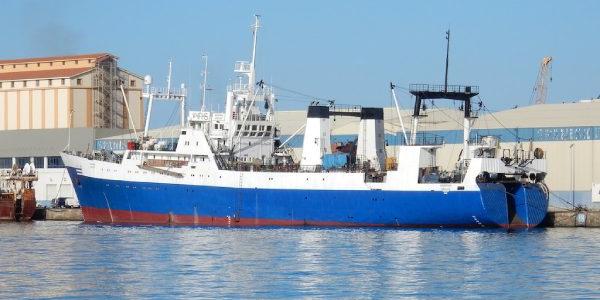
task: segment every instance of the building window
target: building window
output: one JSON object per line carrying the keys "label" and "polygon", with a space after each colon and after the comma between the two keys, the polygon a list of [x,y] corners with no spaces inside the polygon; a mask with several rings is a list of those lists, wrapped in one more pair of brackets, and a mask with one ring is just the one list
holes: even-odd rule
{"label": "building window", "polygon": [[23,81],[23,87],[27,87],[27,81]]}
{"label": "building window", "polygon": [[13,69],[16,68],[16,64],[13,64]]}
{"label": "building window", "polygon": [[131,87],[135,87],[135,80],[130,80],[130,85]]}
{"label": "building window", "polygon": [[92,63],[92,59],[88,59],[88,63]]}
{"label": "building window", "polygon": [[27,62],[25,65],[26,69],[28,66]]}
{"label": "building window", "polygon": [[74,63],[77,64],[78,64],[78,60],[75,60]]}
{"label": "building window", "polygon": [[61,85],[65,85],[65,79],[63,79],[65,78],[61,79]]}
{"label": "building window", "polygon": [[4,69],[4,65],[0,65],[0,69]]}
{"label": "building window", "polygon": [[30,163],[31,160],[30,157],[17,157],[16,160],[16,162],[19,168],[23,168],[24,167],[26,163]]}
{"label": "building window", "polygon": [[52,86],[52,81],[50,78],[48,81],[48,86]]}
{"label": "building window", "polygon": [[8,158],[4,157],[2,158],[0,158],[0,169],[8,169],[12,168],[12,158]]}
{"label": "building window", "polygon": [[40,67],[41,64],[39,63],[37,63],[37,67]]}
{"label": "building window", "polygon": [[49,65],[52,66],[53,66],[53,62],[50,62]]}
{"label": "building window", "polygon": [[62,65],[65,65],[66,62],[64,61],[62,61]]}
{"label": "building window", "polygon": [[44,157],[34,157],[34,164],[36,168],[44,168]]}
{"label": "building window", "polygon": [[48,168],[64,168],[64,164],[61,157],[59,156],[49,156],[48,159]]}
{"label": "building window", "polygon": [[82,85],[82,79],[77,79],[77,85]]}
{"label": "building window", "polygon": [[36,80],[36,87],[39,87],[40,83],[40,81],[38,80]]}
{"label": "building window", "polygon": [[11,88],[14,88],[15,84],[14,81],[11,81]]}
{"label": "building window", "polygon": [[2,88],[2,82],[0,82],[0,88]]}

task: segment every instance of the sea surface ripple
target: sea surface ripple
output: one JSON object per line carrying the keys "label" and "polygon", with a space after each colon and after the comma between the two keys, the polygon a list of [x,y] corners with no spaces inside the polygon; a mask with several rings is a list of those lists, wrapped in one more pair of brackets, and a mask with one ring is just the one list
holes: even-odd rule
{"label": "sea surface ripple", "polygon": [[545,229],[508,233],[501,230],[397,229],[239,228],[136,227],[83,225],[78,222],[0,223],[0,299],[30,298],[83,299],[131,298],[176,299],[203,298],[447,298],[513,298],[545,299],[600,298],[600,229],[569,228]]}

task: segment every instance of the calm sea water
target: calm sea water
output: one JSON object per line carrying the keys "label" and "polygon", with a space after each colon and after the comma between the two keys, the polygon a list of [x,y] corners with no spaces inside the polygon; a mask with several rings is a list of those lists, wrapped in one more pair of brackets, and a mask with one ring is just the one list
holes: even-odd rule
{"label": "calm sea water", "polygon": [[27,224],[0,223],[0,299],[27,298],[186,298],[492,298],[600,298],[600,229],[547,229],[510,233],[499,230],[411,230],[367,229],[298,229],[276,228],[251,229],[143,227],[119,227],[84,225],[77,222],[35,222]]}

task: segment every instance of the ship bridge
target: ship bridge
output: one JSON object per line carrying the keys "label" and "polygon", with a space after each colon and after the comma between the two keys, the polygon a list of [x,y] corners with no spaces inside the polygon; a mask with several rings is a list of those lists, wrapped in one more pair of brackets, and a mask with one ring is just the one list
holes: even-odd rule
{"label": "ship bridge", "polygon": [[420,112],[422,105],[422,100],[431,99],[443,99],[456,100],[465,102],[464,108],[465,118],[471,118],[471,98],[477,96],[479,93],[479,86],[457,85],[442,85],[420,84],[411,84],[409,87],[409,92],[416,97],[414,108],[413,116],[416,117],[422,116]]}

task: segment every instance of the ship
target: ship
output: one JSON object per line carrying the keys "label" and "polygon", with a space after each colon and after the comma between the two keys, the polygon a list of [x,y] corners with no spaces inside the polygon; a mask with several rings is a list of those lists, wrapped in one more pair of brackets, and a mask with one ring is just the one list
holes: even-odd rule
{"label": "ship", "polygon": [[[414,84],[409,87],[415,98],[413,118],[410,130],[403,130],[404,142],[393,156],[385,152],[383,109],[374,107],[348,106],[313,101],[307,110],[306,123],[295,132],[304,132],[301,158],[296,161],[287,144],[291,137],[281,141],[277,125],[286,120],[276,120],[274,88],[256,77],[255,68],[256,46],[259,21],[257,16],[253,28],[252,60],[236,62],[234,70],[241,79],[228,88],[223,112],[199,111],[190,111],[185,126],[181,126],[176,144],[168,145],[147,135],[147,127],[139,140],[131,140],[122,154],[104,150],[87,153],[63,151],[61,155],[82,208],[84,222],[95,224],[212,226],[336,226],[385,227],[486,227],[512,229],[533,228],[542,222],[548,209],[548,189],[543,181],[546,176],[546,152],[541,149],[501,149],[498,137],[485,136],[470,140],[470,130],[476,116],[471,109],[471,99],[479,94],[478,86]],[[419,120],[423,115],[422,102],[428,99],[448,99],[462,102],[464,114],[462,152],[453,171],[441,171],[436,160],[436,153],[444,141],[417,131]],[[354,117],[360,120],[357,140],[332,147],[330,118],[338,116]],[[167,98],[175,94],[169,88],[153,96]],[[150,108],[153,95],[148,94]]]}
{"label": "ship", "polygon": [[36,205],[35,191],[32,184],[37,180],[37,173],[27,167],[22,170],[15,165],[12,170],[3,170],[0,174],[0,221],[30,221],[35,213]]}

